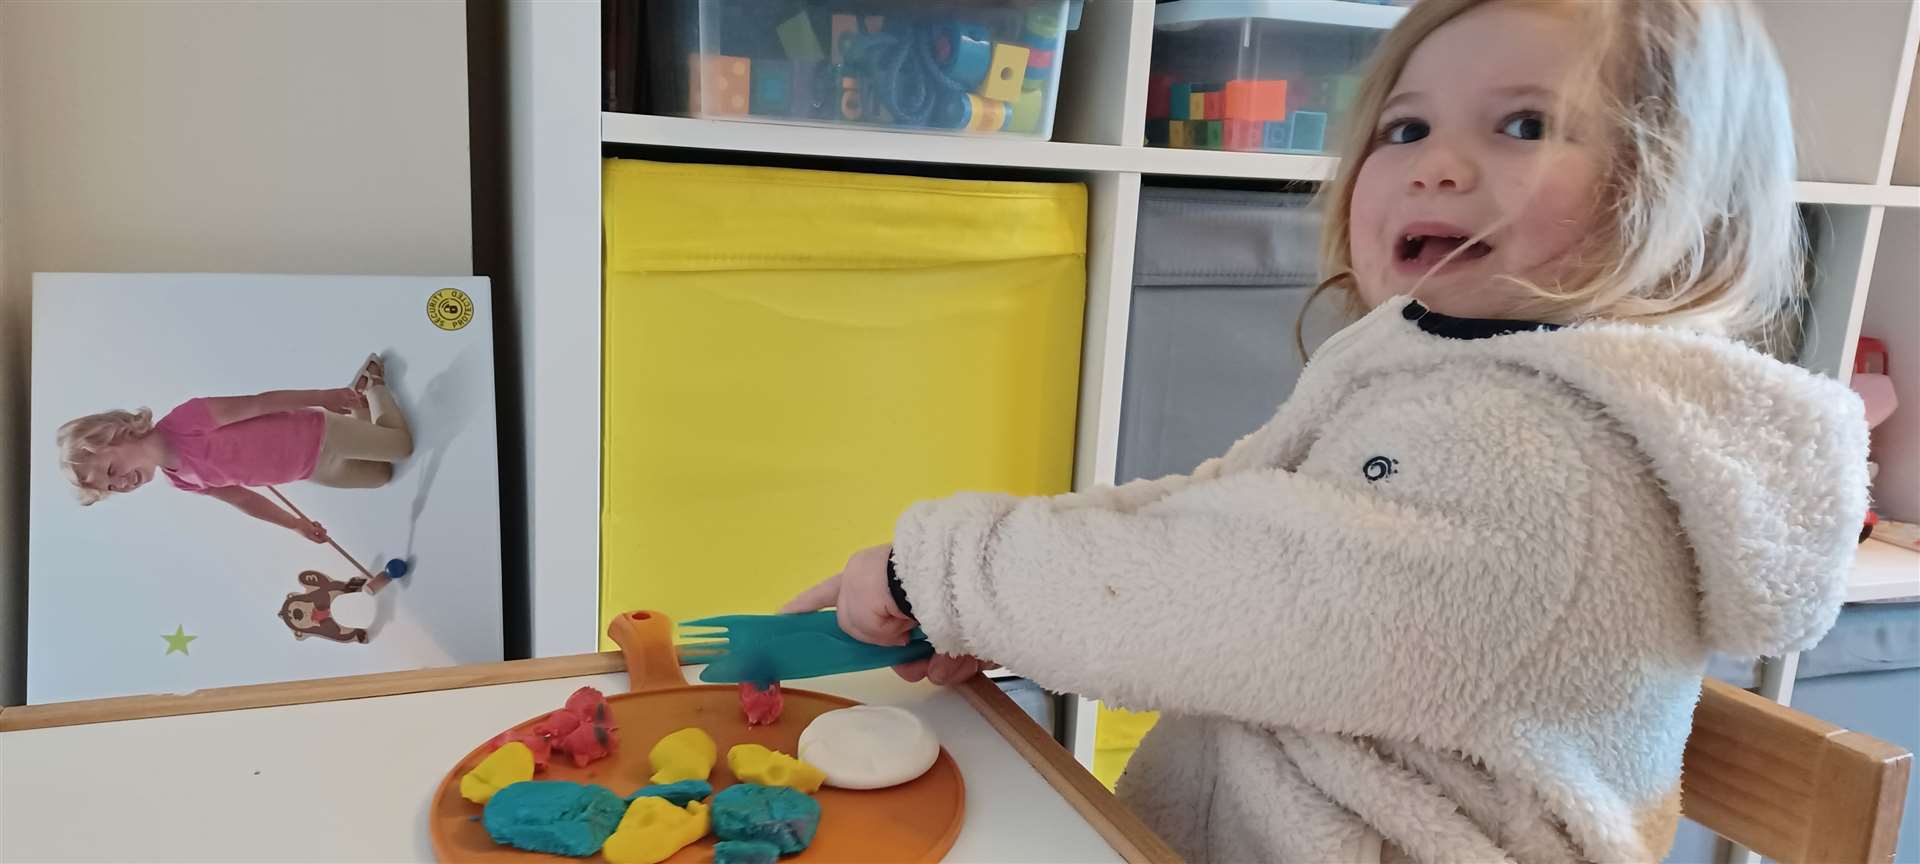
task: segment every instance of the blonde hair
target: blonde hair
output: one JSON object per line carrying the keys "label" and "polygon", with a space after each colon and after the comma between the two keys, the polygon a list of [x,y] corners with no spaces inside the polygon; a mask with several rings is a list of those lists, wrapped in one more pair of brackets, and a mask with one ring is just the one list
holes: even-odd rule
{"label": "blonde hair", "polygon": [[1574,254],[1572,275],[1556,285],[1537,285],[1509,276],[1530,295],[1516,315],[1561,323],[1603,319],[1673,325],[1764,343],[1796,334],[1803,293],[1804,236],[1794,199],[1796,164],[1785,78],[1757,14],[1745,0],[1632,0],[1628,2],[1542,2],[1538,0],[1421,0],[1387,36],[1375,54],[1345,126],[1340,171],[1323,189],[1322,286],[1353,290],[1349,221],[1352,196],[1361,165],[1372,151],[1382,109],[1415,47],[1444,24],[1489,2],[1516,2],[1585,17],[1583,32],[1594,35],[1585,65],[1563,87],[1562,104],[1593,108],[1611,152],[1603,167],[1602,205],[1589,240]]}
{"label": "blonde hair", "polygon": [[56,433],[57,448],[63,471],[76,490],[81,505],[90,505],[107,497],[112,492],[83,486],[79,473],[80,469],[92,463],[99,451],[128,437],[139,438],[149,433],[154,428],[150,409],[142,407],[135,411],[113,410],[82,416],[60,426]]}

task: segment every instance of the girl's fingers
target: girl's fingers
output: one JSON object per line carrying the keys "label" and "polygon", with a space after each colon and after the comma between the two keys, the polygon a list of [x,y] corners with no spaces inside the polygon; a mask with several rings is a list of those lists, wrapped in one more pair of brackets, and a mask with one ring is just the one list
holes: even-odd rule
{"label": "girl's fingers", "polygon": [[790,614],[814,611],[836,605],[838,598],[840,576],[836,574],[806,590],[778,609],[780,614]]}
{"label": "girl's fingers", "polygon": [[898,665],[893,668],[897,675],[908,682],[919,682],[927,677],[931,658]]}

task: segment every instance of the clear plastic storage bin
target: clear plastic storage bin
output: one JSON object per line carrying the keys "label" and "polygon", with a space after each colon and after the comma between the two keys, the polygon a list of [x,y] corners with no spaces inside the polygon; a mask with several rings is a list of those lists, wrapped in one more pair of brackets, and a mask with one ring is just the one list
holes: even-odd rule
{"label": "clear plastic storage bin", "polygon": [[661,113],[810,125],[856,125],[903,131],[1050,138],[1066,33],[1074,26],[1080,0],[960,0],[956,2],[911,2],[907,0],[671,0],[647,3],[652,110]]}
{"label": "clear plastic storage bin", "polygon": [[1149,145],[1180,148],[1320,154],[1337,147],[1338,133],[1357,92],[1363,65],[1385,34],[1406,12],[1405,5],[1339,0],[1179,0],[1157,5],[1146,136]]}

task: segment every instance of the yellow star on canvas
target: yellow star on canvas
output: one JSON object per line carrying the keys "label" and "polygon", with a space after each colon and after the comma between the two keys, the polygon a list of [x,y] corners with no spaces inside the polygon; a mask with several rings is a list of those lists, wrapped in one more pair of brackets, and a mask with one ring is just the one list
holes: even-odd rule
{"label": "yellow star on canvas", "polygon": [[182,626],[177,625],[175,634],[161,636],[168,644],[166,655],[178,652],[189,657],[188,644],[199,637],[185,634]]}

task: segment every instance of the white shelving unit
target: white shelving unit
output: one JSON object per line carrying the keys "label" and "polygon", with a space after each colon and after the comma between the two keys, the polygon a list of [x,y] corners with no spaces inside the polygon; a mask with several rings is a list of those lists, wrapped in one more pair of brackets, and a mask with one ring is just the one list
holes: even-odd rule
{"label": "white shelving unit", "polygon": [[[604,113],[600,112],[599,11],[597,0],[512,0],[509,17],[511,154],[515,267],[507,307],[517,319],[525,385],[519,407],[525,430],[532,645],[537,656],[592,650],[597,646],[600,454],[600,160],[607,147],[671,148],[843,160],[850,171],[873,161],[968,166],[977,173],[1042,171],[1085,182],[1089,189],[1088,285],[1075,475],[1076,489],[1114,481],[1138,204],[1142,185],[1159,176],[1251,181],[1319,181],[1338,164],[1330,157],[1147,148],[1141,144],[1155,5],[1127,0],[1090,0],[1066,48],[1054,141],[1038,142]],[[1881,275],[1874,264],[1881,244],[1913,250],[1920,178],[1911,83],[1920,27],[1920,0],[1774,0],[1762,4],[1792,82],[1802,157],[1798,196],[1816,218],[1813,311],[1805,366],[1834,376],[1849,368],[1872,292],[1920,292],[1912,276]],[[1404,10],[1337,0],[1270,0],[1278,14],[1319,25],[1388,27]],[[1920,593],[1920,571],[1909,583],[1869,554],[1851,592],[1861,599]],[[1079,710],[1070,743],[1085,762],[1091,759],[1093,711]],[[1221,0],[1182,0],[1188,17],[1227,7]],[[1919,322],[1900,349],[1920,358]],[[1773,674],[1791,681],[1791,658]]]}

